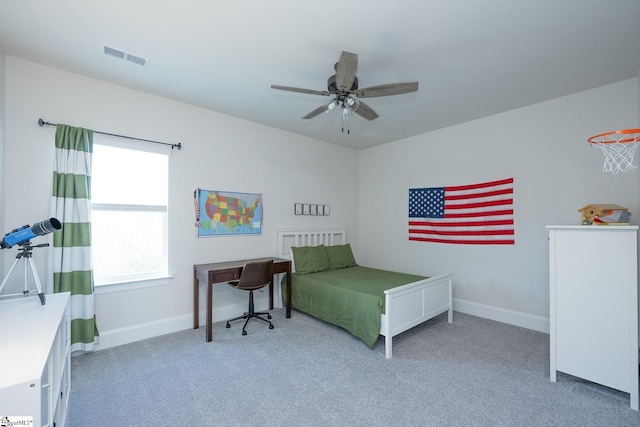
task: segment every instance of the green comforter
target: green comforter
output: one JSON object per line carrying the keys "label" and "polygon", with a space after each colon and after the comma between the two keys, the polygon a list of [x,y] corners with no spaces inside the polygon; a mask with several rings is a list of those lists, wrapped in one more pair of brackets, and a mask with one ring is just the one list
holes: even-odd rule
{"label": "green comforter", "polygon": [[[426,277],[358,266],[341,269],[307,274],[292,274],[292,307],[347,330],[364,341],[370,348],[374,347],[379,335],[381,324],[381,314],[385,313],[385,306],[384,290],[425,279]],[[286,298],[286,282],[283,277],[282,286],[282,296]]]}

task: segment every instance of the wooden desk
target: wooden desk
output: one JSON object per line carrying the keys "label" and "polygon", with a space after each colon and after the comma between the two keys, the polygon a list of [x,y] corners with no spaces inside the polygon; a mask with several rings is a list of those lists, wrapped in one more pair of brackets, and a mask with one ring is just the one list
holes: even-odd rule
{"label": "wooden desk", "polygon": [[[286,273],[286,318],[291,318],[291,260],[270,257],[262,258],[193,265],[194,280],[193,284],[194,306],[194,329],[199,329],[199,281],[207,282],[206,341],[208,342],[212,341],[212,328],[213,284],[218,283],[231,281],[239,279],[244,265],[249,262],[263,261],[273,259],[273,274]],[[273,293],[274,279],[269,286],[269,310],[273,309]]]}

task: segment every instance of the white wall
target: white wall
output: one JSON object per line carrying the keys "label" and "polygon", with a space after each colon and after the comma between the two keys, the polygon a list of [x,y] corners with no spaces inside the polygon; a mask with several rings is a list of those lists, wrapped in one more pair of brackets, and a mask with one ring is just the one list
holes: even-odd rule
{"label": "white wall", "polygon": [[[455,309],[540,330],[548,330],[549,310],[547,224],[579,224],[581,218],[577,210],[588,203],[615,203],[630,209],[633,214],[632,223],[637,225],[640,220],[640,181],[638,172],[614,175],[601,172],[603,157],[599,149],[590,147],[586,138],[607,131],[639,127],[638,78],[625,81],[421,135],[359,152],[359,202],[360,218],[359,261],[365,265],[374,265],[428,275],[453,272],[455,283],[466,282],[466,293],[454,291]],[[508,177],[514,177],[515,246],[481,246],[410,242],[407,237],[408,188],[469,184]],[[597,262],[599,250],[615,250],[615,248],[585,248],[585,262]]]}
{"label": "white wall", "polygon": [[[277,229],[295,227],[348,229],[352,240],[357,241],[357,209],[352,201],[357,200],[357,152],[192,106],[7,56],[6,61],[6,202],[3,207],[8,228],[30,224],[49,217],[55,127],[38,127],[37,119],[155,140],[182,143],[183,148],[172,152],[170,163],[169,224],[171,283],[165,286],[96,295],[97,325],[101,332],[102,347],[192,326],[192,264],[277,255]],[[193,192],[198,187],[205,189],[263,193],[264,215],[263,236],[195,238]],[[246,309],[247,294],[220,284],[215,288],[214,321],[228,318]],[[327,217],[293,216],[293,202],[322,203],[331,205],[331,215]],[[51,281],[46,269],[46,249],[35,249],[34,256],[42,280]],[[22,288],[23,278],[21,270],[6,287]],[[5,267],[11,264],[15,255],[11,249],[2,252]],[[265,305],[266,292],[257,305]]]}

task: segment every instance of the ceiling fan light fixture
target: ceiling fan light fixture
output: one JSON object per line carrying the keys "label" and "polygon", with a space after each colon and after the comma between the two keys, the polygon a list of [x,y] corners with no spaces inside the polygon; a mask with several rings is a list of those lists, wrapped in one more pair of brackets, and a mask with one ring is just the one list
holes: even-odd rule
{"label": "ceiling fan light fixture", "polygon": [[346,99],[346,102],[351,111],[354,112],[357,110],[360,105],[360,101],[356,98],[351,96]]}
{"label": "ceiling fan light fixture", "polygon": [[348,120],[350,115],[351,111],[347,105],[343,106],[342,111],[343,118],[344,120]]}

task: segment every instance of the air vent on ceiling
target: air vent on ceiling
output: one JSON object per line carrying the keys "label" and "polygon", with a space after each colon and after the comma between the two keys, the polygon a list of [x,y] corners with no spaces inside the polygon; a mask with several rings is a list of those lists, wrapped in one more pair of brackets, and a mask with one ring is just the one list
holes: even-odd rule
{"label": "air vent on ceiling", "polygon": [[148,59],[115,48],[104,45],[104,54],[110,56],[138,65],[145,67],[147,67],[149,62]]}

